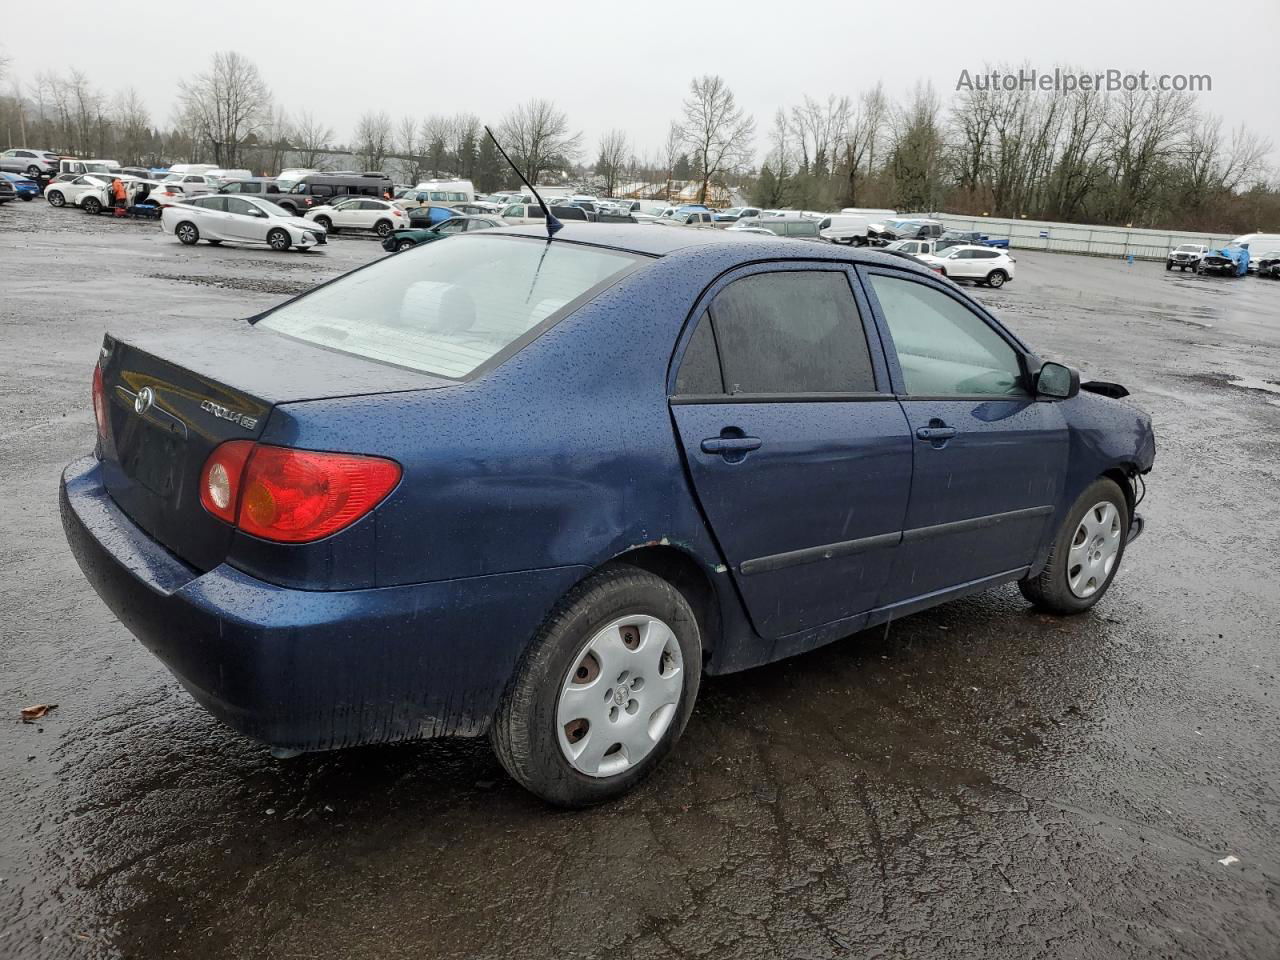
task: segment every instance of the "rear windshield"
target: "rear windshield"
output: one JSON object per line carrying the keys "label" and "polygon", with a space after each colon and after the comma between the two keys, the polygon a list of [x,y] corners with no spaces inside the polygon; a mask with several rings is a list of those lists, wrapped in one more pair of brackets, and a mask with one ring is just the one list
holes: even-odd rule
{"label": "rear windshield", "polygon": [[453,237],[388,257],[272,311],[259,322],[261,326],[324,347],[454,379],[462,379],[554,314],[589,297],[638,262],[631,255],[560,242],[478,235]]}

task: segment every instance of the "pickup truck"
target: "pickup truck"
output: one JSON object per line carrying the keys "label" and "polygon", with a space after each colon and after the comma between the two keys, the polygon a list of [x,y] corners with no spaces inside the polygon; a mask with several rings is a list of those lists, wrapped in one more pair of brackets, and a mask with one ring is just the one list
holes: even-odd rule
{"label": "pickup truck", "polygon": [[992,237],[977,231],[945,231],[939,239],[938,244],[938,249],[963,244],[987,246],[1000,249],[1009,249],[1010,242],[1008,237]]}

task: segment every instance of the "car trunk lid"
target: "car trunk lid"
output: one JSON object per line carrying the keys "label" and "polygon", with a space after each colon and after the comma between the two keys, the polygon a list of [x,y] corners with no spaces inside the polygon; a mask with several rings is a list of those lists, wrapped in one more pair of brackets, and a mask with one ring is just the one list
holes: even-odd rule
{"label": "car trunk lid", "polygon": [[100,445],[106,487],[113,500],[137,525],[185,562],[200,570],[210,569],[225,559],[233,528],[207,513],[199,501],[200,472],[211,451],[222,442],[235,439],[256,440],[262,436],[271,410],[279,403],[446,386],[452,381],[320,348],[240,322],[222,322],[196,331],[180,330],[122,340],[108,335],[104,340],[101,362],[109,435]]}

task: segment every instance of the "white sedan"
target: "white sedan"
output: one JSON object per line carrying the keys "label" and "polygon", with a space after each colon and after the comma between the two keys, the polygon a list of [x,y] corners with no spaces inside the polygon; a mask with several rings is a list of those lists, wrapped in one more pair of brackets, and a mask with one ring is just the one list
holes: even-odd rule
{"label": "white sedan", "polygon": [[936,271],[952,279],[969,279],[997,288],[1014,279],[1016,261],[1006,251],[979,245],[962,245],[945,248],[937,255],[921,253],[917,257]]}
{"label": "white sedan", "polygon": [[313,208],[305,214],[306,219],[312,221],[331,233],[336,233],[342,229],[353,229],[372,230],[379,236],[384,238],[399,228],[408,226],[408,218],[404,210],[394,202],[362,197],[353,197]]}
{"label": "white sedan", "polygon": [[324,229],[316,223],[292,215],[281,207],[263,199],[216,194],[201,196],[165,206],[160,214],[163,232],[176,235],[183,244],[194,245],[203,239],[215,245],[225,242],[246,243],[265,243],[278,252],[288,250],[291,246],[304,250],[326,242]]}

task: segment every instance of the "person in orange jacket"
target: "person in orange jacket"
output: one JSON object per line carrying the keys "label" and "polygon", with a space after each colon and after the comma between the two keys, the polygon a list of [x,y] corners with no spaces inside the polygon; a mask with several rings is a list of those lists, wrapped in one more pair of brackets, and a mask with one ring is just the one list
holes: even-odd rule
{"label": "person in orange jacket", "polygon": [[123,208],[127,207],[127,192],[123,181],[119,178],[113,178],[111,186],[114,206]]}

